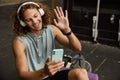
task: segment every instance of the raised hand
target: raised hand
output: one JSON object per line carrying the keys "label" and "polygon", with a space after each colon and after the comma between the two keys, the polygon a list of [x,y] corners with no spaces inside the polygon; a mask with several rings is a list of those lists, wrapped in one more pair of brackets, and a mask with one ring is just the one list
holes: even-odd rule
{"label": "raised hand", "polygon": [[54,19],[54,22],[57,27],[65,33],[70,31],[69,22],[68,17],[68,13],[66,9],[65,12],[65,16],[61,7],[57,7],[54,9],[55,17],[56,15],[56,19]]}

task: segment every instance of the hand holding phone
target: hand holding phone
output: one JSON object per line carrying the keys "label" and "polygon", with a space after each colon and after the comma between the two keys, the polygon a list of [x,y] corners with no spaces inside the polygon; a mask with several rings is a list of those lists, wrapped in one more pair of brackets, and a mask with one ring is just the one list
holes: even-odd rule
{"label": "hand holding phone", "polygon": [[52,61],[57,59],[61,59],[62,60],[63,59],[63,55],[64,51],[63,49],[53,49],[51,57]]}

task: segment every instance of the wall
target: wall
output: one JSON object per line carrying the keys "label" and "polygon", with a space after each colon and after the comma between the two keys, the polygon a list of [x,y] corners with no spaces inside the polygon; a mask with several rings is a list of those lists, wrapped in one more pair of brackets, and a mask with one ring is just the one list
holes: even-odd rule
{"label": "wall", "polygon": [[[27,1],[25,0],[0,0],[0,6],[10,5],[17,4],[23,1]],[[50,3],[51,3],[51,0],[37,0],[40,1],[45,2],[46,1]],[[29,0],[31,1],[33,0]],[[54,0],[52,0],[52,1],[53,1]]]}
{"label": "wall", "polygon": [[0,6],[8,5],[15,4],[16,4],[22,1],[23,0],[0,0]]}

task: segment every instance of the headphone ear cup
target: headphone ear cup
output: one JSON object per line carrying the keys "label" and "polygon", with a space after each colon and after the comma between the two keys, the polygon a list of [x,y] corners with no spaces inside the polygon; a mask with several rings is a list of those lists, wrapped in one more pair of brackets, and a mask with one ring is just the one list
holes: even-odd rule
{"label": "headphone ear cup", "polygon": [[25,27],[27,25],[21,20],[20,19],[20,23],[22,27]]}
{"label": "headphone ear cup", "polygon": [[42,16],[43,16],[45,12],[44,11],[42,8],[40,8],[38,9],[41,15]]}

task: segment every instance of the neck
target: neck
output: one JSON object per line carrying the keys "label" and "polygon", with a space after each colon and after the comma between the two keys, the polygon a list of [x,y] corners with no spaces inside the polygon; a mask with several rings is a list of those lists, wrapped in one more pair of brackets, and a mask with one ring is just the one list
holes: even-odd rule
{"label": "neck", "polygon": [[40,35],[41,34],[43,29],[40,30],[32,31],[31,32],[36,35]]}

